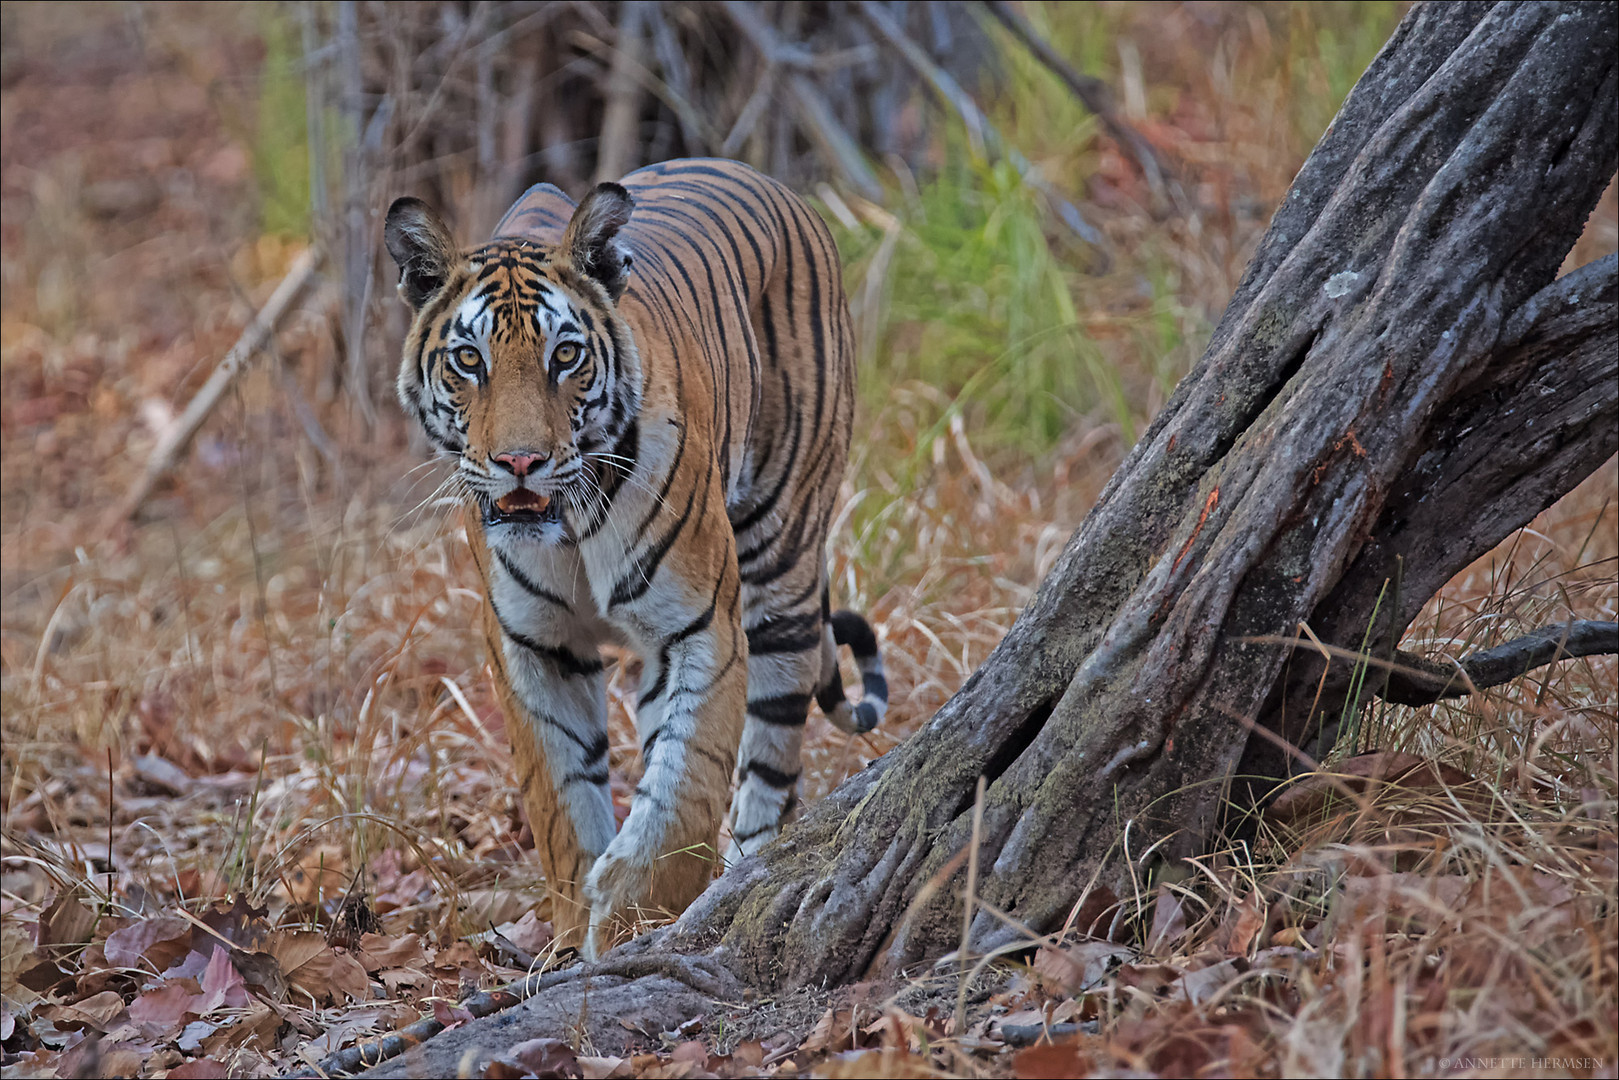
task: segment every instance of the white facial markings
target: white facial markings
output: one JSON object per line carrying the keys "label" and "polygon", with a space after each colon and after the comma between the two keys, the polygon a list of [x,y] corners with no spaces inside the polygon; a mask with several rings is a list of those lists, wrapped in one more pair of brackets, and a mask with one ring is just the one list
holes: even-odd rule
{"label": "white facial markings", "polygon": [[[455,369],[460,376],[479,384],[487,378],[491,354],[491,340],[495,317],[492,305],[485,289],[479,288],[462,300],[449,324],[444,345],[447,363]],[[467,349],[475,351],[482,366],[481,379],[477,370],[469,373],[461,358]]]}

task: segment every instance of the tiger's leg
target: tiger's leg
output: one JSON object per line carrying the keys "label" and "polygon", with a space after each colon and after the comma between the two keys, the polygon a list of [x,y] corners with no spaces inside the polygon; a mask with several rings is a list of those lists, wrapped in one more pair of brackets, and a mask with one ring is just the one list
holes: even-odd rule
{"label": "tiger's leg", "polygon": [[738,785],[731,809],[731,840],[725,857],[731,864],[770,841],[797,810],[802,741],[808,710],[824,674],[822,585],[815,579],[807,590],[746,588],[749,657],[747,714],[738,755]]}
{"label": "tiger's leg", "polygon": [[[643,675],[636,717],[644,770],[624,826],[589,874],[587,892],[591,901],[590,949],[596,956],[624,938],[641,919],[680,914],[712,879],[746,695],[746,645],[741,628],[740,585],[728,544],[718,581],[703,592],[666,581],[667,570],[634,611]],[[685,598],[706,595],[703,601],[691,602]]]}
{"label": "tiger's leg", "polygon": [[583,889],[591,865],[613,840],[615,825],[608,783],[608,743],[603,666],[596,648],[603,630],[588,611],[590,600],[581,588],[577,605],[573,595],[576,556],[567,549],[536,549],[515,554],[489,550],[475,524],[467,532],[485,581],[484,628],[496,685],[503,706],[525,810],[553,902],[553,921],[559,943],[577,947],[585,945],[589,908]]}

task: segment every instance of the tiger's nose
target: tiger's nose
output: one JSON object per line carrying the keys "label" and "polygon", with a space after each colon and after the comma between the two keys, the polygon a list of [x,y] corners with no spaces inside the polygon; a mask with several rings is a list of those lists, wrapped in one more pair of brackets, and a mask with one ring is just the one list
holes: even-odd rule
{"label": "tiger's nose", "polygon": [[516,477],[522,478],[549,459],[549,455],[544,454],[518,451],[498,454],[494,456],[493,460],[513,473]]}

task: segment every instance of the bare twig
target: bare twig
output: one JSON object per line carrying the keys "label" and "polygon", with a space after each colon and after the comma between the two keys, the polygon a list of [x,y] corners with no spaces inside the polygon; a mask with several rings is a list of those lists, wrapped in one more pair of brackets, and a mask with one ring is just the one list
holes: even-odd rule
{"label": "bare twig", "polygon": [[693,123],[695,111],[688,109],[693,96],[690,68],[675,31],[666,18],[666,4],[652,5],[647,15],[657,63],[669,92],[675,100],[688,103],[687,109],[674,108],[676,118],[689,153],[698,147],[712,146],[701,126]]}
{"label": "bare twig", "polygon": [[622,6],[604,97],[605,103],[595,176],[596,182],[615,180],[631,169],[638,143],[637,122],[642,90],[641,80],[637,78],[635,68],[640,68],[646,5],[631,2]]}
{"label": "bare twig", "polygon": [[884,202],[884,192],[858,144],[837,120],[826,98],[808,77],[794,72],[785,82],[797,104],[797,115],[806,132],[818,146],[824,156],[842,175],[861,196],[875,203]]}
{"label": "bare twig", "polygon": [[1138,164],[1154,195],[1167,196],[1178,203],[1184,199],[1172,169],[1151,144],[1113,109],[1111,89],[1101,79],[1079,73],[1039,34],[1026,18],[1005,0],[986,0],[986,8],[1033,56],[1062,80],[1087,109],[1097,117],[1109,133]]}
{"label": "bare twig", "polygon": [[325,63],[320,46],[315,5],[309,0],[299,5],[301,41],[304,54],[307,140],[309,151],[309,181],[312,213],[315,222],[324,222],[328,213],[327,199],[325,114],[326,106],[325,81]]}
{"label": "bare twig", "polygon": [[1392,703],[1415,706],[1466,695],[1474,690],[1499,685],[1557,660],[1596,655],[1619,654],[1619,622],[1586,620],[1548,625],[1495,647],[1472,654],[1454,664],[1439,663],[1402,651],[1396,652],[1384,698]]}
{"label": "bare twig", "polygon": [[1005,140],[978,107],[970,95],[917,44],[908,36],[886,8],[872,0],[860,0],[859,13],[877,33],[933,91],[945,107],[955,112],[964,124],[974,151],[978,154],[1004,158],[1016,168],[1023,181],[1044,196],[1061,221],[1082,240],[1102,253],[1105,249],[1105,241],[1101,233],[1085,219],[1077,207],[1053,188],[1025,156]]}
{"label": "bare twig", "polygon": [[[689,129],[694,132],[692,147],[696,153],[717,142],[717,137],[704,120],[695,105],[680,95],[671,83],[659,77],[637,57],[627,57],[622,51],[614,51],[614,70],[620,70],[639,84],[641,88],[654,94],[674,112],[683,130]],[[582,30],[576,30],[569,35],[570,40],[596,52],[606,52],[608,47],[601,40]],[[632,138],[630,147],[644,146],[644,140]],[[636,134],[633,125],[630,133]]]}
{"label": "bare twig", "polygon": [[[1317,648],[1328,660],[1339,659],[1387,671],[1387,687],[1376,695],[1395,704],[1418,706],[1449,698],[1461,697],[1515,679],[1534,669],[1560,660],[1597,655],[1619,655],[1619,621],[1578,620],[1548,625],[1490,649],[1475,652],[1462,659],[1441,663],[1398,649],[1390,661],[1351,649],[1326,645],[1310,634]],[[1239,639],[1245,643],[1295,647],[1302,644],[1297,638],[1274,635],[1255,635]]]}
{"label": "bare twig", "polygon": [[374,253],[367,221],[367,208],[369,201],[369,160],[359,133],[365,130],[362,62],[358,31],[357,4],[352,0],[343,0],[338,5],[338,61],[343,80],[342,109],[351,134],[344,157],[345,210],[344,215],[344,291],[345,309],[343,324],[345,352],[344,382],[366,427],[373,427],[376,421],[376,412],[370,396],[369,374],[365,364],[364,339]]}
{"label": "bare twig", "polygon": [[776,81],[777,66],[767,61],[761,70],[757,83],[720,148],[720,156],[733,157],[741,148],[746,139],[750,136],[771,100]]}
{"label": "bare twig", "polygon": [[300,254],[264,306],[253,318],[176,422],[163,433],[149,460],[143,477],[120,506],[118,519],[127,519],[135,514],[199,429],[254,353],[263,348],[272,336],[277,325],[309,283],[319,262],[319,253],[312,248]]}
{"label": "bare twig", "polygon": [[[857,143],[838,121],[826,99],[814,82],[796,69],[784,82],[794,100],[799,121],[826,161],[863,197],[878,203],[883,201],[884,191]],[[722,7],[769,66],[782,65],[796,68],[813,67],[814,57],[799,46],[783,42],[753,7],[738,0],[726,0]]]}

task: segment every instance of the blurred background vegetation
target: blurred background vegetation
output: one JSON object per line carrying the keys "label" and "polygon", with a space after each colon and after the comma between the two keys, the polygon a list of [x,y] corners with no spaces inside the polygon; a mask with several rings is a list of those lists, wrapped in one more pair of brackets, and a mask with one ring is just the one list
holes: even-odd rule
{"label": "blurred background vegetation", "polygon": [[[1348,91],[1404,12],[1394,3],[1022,3],[1011,5],[904,3],[313,2],[262,4],[0,5],[0,804],[5,813],[7,912],[38,910],[50,879],[136,880],[153,894],[223,895],[236,886],[318,921],[358,868],[385,857],[420,888],[374,882],[373,902],[392,928],[481,929],[540,896],[477,629],[478,583],[453,506],[437,499],[442,472],[390,400],[405,316],[380,239],[384,208],[407,192],[437,202],[467,244],[481,240],[516,193],[542,179],[580,196],[591,183],[670,156],[721,153],[751,161],[814,199],[840,244],[861,354],[855,451],[830,552],[838,601],[870,611],[885,647],[894,699],[883,730],[852,740],[811,718],[803,785],[812,800],[923,723],[998,642],[1136,437],[1201,351],[1279,199]],[[1563,617],[1615,617],[1613,463],[1439,596],[1405,647],[1463,651]],[[1376,729],[1486,775],[1529,775],[1543,750],[1587,768],[1613,807],[1612,664],[1563,665],[1529,708],[1500,701],[1379,714]],[[318,275],[133,521],[116,514],[148,457],[271,292],[311,245],[325,255]],[[627,799],[638,766],[626,675],[611,681],[614,791]],[[1610,187],[1570,263],[1614,251],[1619,229]],[[1075,70],[1068,81],[1028,49],[1036,39]]]}

